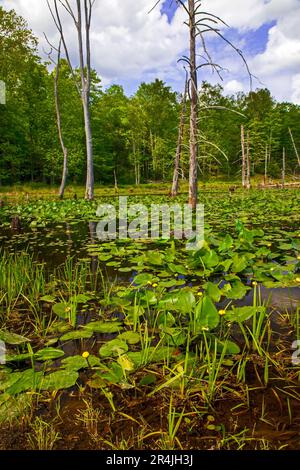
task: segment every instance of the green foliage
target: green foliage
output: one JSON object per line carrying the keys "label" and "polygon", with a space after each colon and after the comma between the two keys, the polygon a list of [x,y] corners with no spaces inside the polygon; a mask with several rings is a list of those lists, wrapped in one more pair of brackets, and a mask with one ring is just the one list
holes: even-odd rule
{"label": "green foliage", "polygon": [[[0,106],[0,184],[33,181],[55,184],[60,182],[63,158],[58,138],[53,90],[55,70],[51,72],[38,56],[37,41],[24,20],[13,11],[8,12],[0,7],[0,21],[1,25],[0,77],[7,85],[7,104]],[[116,179],[119,185],[156,180],[169,181],[172,176],[180,108],[178,95],[162,81],[157,79],[151,83],[142,83],[136,93],[130,97],[126,96],[122,87],[115,84],[103,91],[97,73],[93,70],[91,76],[91,123],[93,134],[95,181],[101,184],[114,184]],[[266,152],[268,156],[267,168],[269,177],[280,177],[282,162],[282,148],[285,147],[287,156],[287,176],[298,168],[296,155],[289,132],[291,128],[297,149],[300,147],[300,107],[287,103],[276,103],[267,89],[258,90],[247,95],[240,93],[235,96],[224,96],[222,87],[203,82],[200,90],[199,141],[199,162],[204,179],[221,174],[240,178],[241,156],[240,128],[243,123],[249,141],[252,173],[264,173]],[[85,140],[81,102],[66,60],[61,59],[58,88],[64,141],[68,151],[68,179],[75,183],[83,183],[85,179]],[[183,152],[181,162],[182,175],[187,176],[189,169],[189,120],[187,115],[183,138]],[[79,76],[79,71],[75,69],[75,76]]]}

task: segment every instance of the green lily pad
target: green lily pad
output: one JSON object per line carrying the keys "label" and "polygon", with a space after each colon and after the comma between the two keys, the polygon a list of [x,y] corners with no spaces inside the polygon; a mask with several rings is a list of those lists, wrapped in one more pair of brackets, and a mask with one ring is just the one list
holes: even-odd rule
{"label": "green lily pad", "polygon": [[105,357],[114,357],[119,356],[124,353],[128,351],[128,346],[126,342],[121,340],[121,339],[116,338],[106,343],[102,346],[101,347],[99,351],[100,356]]}
{"label": "green lily pad", "polygon": [[18,345],[23,344],[27,342],[29,342],[31,341],[27,338],[14,333],[11,333],[5,330],[0,330],[0,340],[7,344],[14,345]]}
{"label": "green lily pad", "polygon": [[84,326],[84,329],[96,333],[109,334],[118,333],[122,328],[122,324],[119,322],[108,322],[94,321],[96,322],[91,322]]}
{"label": "green lily pad", "polygon": [[59,302],[61,303],[56,303],[52,308],[53,312],[60,318],[66,319],[69,318],[70,312],[71,312],[71,308],[68,303],[63,302]]}
{"label": "green lily pad", "polygon": [[80,355],[75,355],[77,356],[71,356],[62,360],[61,364],[64,369],[70,370],[77,371],[81,369],[85,369],[91,367],[99,366],[102,364],[101,363],[100,359],[95,356],[91,355],[88,358],[88,360],[84,358]]}
{"label": "green lily pad", "polygon": [[244,322],[252,317],[257,313],[265,313],[266,309],[263,307],[243,306],[245,307],[234,307],[230,310],[227,311],[224,317],[227,321],[234,322],[238,322],[240,323]]}
{"label": "green lily pad", "polygon": [[57,359],[65,355],[64,351],[63,351],[59,349],[50,348],[51,347],[42,349],[36,353],[34,355],[36,360],[39,361],[45,361],[50,360]]}
{"label": "green lily pad", "polygon": [[62,389],[66,389],[74,386],[78,378],[78,373],[74,371],[64,370],[59,370],[48,375],[44,377],[41,383],[41,389],[44,390],[54,391]]}
{"label": "green lily pad", "polygon": [[72,331],[63,335],[60,339],[60,341],[65,341],[81,339],[87,339],[92,337],[93,333],[93,331],[91,330],[85,330],[84,329],[80,330]]}
{"label": "green lily pad", "polygon": [[118,336],[118,339],[120,339],[126,342],[131,345],[139,343],[141,338],[140,337],[139,333],[131,331],[127,331],[122,333]]}
{"label": "green lily pad", "polygon": [[214,304],[210,298],[205,295],[200,301],[197,306],[195,310],[195,319],[198,326],[200,330],[205,330],[209,331],[217,327],[219,323],[220,319],[219,313]]}
{"label": "green lily pad", "polygon": [[142,287],[148,285],[153,279],[153,275],[151,274],[145,273],[141,273],[143,274],[139,274],[134,278],[133,283],[137,285]]}
{"label": "green lily pad", "polygon": [[169,293],[160,301],[158,305],[159,309],[171,310],[179,312],[184,314],[191,312],[194,306],[195,302],[195,297],[190,289],[182,289],[180,290]]}

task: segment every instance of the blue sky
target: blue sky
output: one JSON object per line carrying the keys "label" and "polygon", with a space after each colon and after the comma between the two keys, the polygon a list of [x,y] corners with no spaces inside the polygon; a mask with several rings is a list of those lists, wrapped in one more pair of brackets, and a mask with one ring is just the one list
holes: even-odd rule
{"label": "blue sky", "polygon": [[161,12],[167,14],[169,21],[171,21],[174,16],[175,12],[178,7],[176,0],[165,0],[162,4],[161,8]]}
{"label": "blue sky", "polygon": [[[104,87],[114,83],[122,84],[128,94],[133,93],[142,81],[148,82],[158,77],[178,91],[183,89],[184,73],[178,59],[187,52],[188,38],[188,31],[184,23],[187,18],[184,9],[178,8],[175,0],[164,0],[148,15],[149,10],[154,6],[156,0],[95,0],[92,34],[93,66],[101,77]],[[258,77],[260,81],[254,81],[254,88],[267,86],[278,100],[288,100],[300,104],[300,0],[202,0],[204,9],[220,16],[230,25],[230,29],[222,31],[244,54],[254,75]],[[40,51],[43,56],[46,46],[43,33],[46,32],[51,41],[58,42],[58,35],[47,9],[46,0],[0,0],[0,4],[8,9],[13,8],[28,21],[29,25],[40,40]],[[249,80],[244,66],[240,58],[219,41],[207,40],[213,59],[229,70],[224,73],[222,85],[226,93],[233,93],[239,91],[249,91]],[[70,17],[63,15],[63,21],[72,59],[75,67],[78,63],[75,31]],[[208,70],[200,74],[200,80],[205,79],[217,84],[217,77],[209,74]],[[73,5],[75,0],[70,0]]]}

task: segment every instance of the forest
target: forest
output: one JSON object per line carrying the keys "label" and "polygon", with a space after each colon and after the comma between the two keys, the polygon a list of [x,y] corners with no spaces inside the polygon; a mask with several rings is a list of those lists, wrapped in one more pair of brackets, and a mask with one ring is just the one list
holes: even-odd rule
{"label": "forest", "polygon": [[[34,464],[62,462],[65,454],[66,463],[105,465],[120,464],[143,468],[155,464],[173,467],[177,455],[182,465],[197,468],[207,464],[243,463],[271,463],[279,457],[297,465],[300,446],[300,107],[296,86],[300,77],[296,69],[298,54],[290,39],[300,12],[299,1],[290,0],[291,11],[274,1],[254,0],[239,2],[240,11],[235,11],[235,0],[138,0],[0,0],[0,464]],[[116,34],[118,49],[128,40],[130,61],[137,45],[130,35],[136,26],[144,42],[139,53],[147,66],[138,77],[130,70],[129,87],[120,70],[107,79],[99,50],[99,36],[110,55],[111,33]],[[286,40],[282,28],[289,37],[284,57],[271,56],[272,62],[286,69],[265,83],[249,51],[263,58],[278,47],[281,55]],[[241,79],[241,92],[229,93],[226,66],[229,52],[234,55]],[[177,39],[182,53],[170,69],[166,66]],[[159,64],[155,43],[167,48],[168,58]],[[37,21],[45,31],[42,39]]]}
{"label": "forest", "polygon": [[[0,134],[0,184],[5,186],[20,183],[32,182],[56,185],[60,183],[63,163],[63,156],[57,130],[54,88],[56,70],[38,56],[38,43],[25,21],[13,11],[7,12],[0,7],[1,37],[0,77],[6,83],[7,106],[0,106],[1,125]],[[184,83],[180,94],[158,79],[150,83],[141,83],[134,96],[126,96],[122,87],[117,84],[104,88],[96,71],[92,69],[91,80],[91,124],[93,137],[95,182],[100,185],[112,185],[116,180],[121,184],[137,184],[158,181],[170,182],[173,172]],[[300,149],[300,106],[290,103],[278,103],[266,88],[225,97],[221,86],[202,82],[200,89],[200,104],[198,132],[200,145],[199,166],[201,177],[204,181],[214,176],[237,179],[241,178],[241,146],[240,129],[242,124],[249,139],[252,175],[264,175],[267,154],[267,173],[272,178],[281,178],[283,149],[285,149],[287,174],[296,177],[299,170],[297,149]],[[83,184],[85,180],[86,165],[84,128],[82,106],[67,61],[62,58],[58,83],[63,137],[69,156],[68,178],[72,184]],[[189,166],[189,106],[187,106],[182,151],[181,178],[188,178]],[[79,70],[75,70],[76,76],[80,75]]]}

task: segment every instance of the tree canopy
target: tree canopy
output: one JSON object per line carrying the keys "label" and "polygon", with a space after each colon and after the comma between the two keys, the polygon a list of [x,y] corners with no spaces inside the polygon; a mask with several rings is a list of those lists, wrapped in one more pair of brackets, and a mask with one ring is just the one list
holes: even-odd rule
{"label": "tree canopy", "polygon": [[[59,184],[63,158],[57,135],[54,96],[54,73],[49,64],[39,57],[37,48],[38,42],[24,20],[13,11],[6,11],[0,6],[0,80],[5,81],[7,93],[6,105],[0,105],[0,185],[31,181]],[[180,95],[158,78],[151,83],[142,83],[134,95],[128,97],[118,83],[104,89],[97,73],[94,69],[91,75],[91,123],[93,134],[95,181],[102,184],[113,184],[115,175],[120,183],[128,184],[159,180],[171,181],[175,155],[180,112]],[[240,171],[241,150],[240,129],[242,124],[249,136],[251,157],[251,172],[264,174],[267,153],[269,175],[280,176],[283,147],[286,152],[287,173],[295,174],[299,168],[295,147],[300,150],[300,106],[290,103],[277,103],[267,88],[225,97],[222,87],[203,82],[199,87],[200,112],[198,133],[200,178],[223,174],[230,177],[236,177]],[[59,86],[62,120],[62,130],[69,153],[69,181],[84,183],[86,168],[86,154],[82,107],[67,62],[62,59],[60,66]],[[188,176],[189,119],[186,119],[182,148],[181,175]]]}

